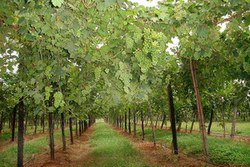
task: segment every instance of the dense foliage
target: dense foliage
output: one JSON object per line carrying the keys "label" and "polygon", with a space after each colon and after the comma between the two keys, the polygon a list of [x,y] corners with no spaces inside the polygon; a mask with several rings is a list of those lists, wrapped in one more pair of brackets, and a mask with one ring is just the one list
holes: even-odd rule
{"label": "dense foliage", "polygon": [[[14,107],[22,100],[24,101],[26,116],[33,120],[35,116],[41,117],[50,113],[64,113],[69,117],[87,119],[89,115],[97,117],[115,117],[125,112],[130,108],[133,110],[151,112],[154,116],[168,114],[167,103],[167,87],[171,80],[175,102],[177,123],[191,121],[196,114],[196,92],[193,87],[191,63],[197,72],[198,83],[205,116],[205,122],[209,120],[212,111],[215,111],[215,118],[219,121],[231,120],[233,110],[243,120],[249,120],[250,92],[250,47],[250,25],[249,0],[220,0],[175,1],[167,0],[163,1],[156,7],[147,8],[127,1],[119,0],[83,0],[79,1],[71,0],[46,0],[32,1],[26,0],[14,1],[2,0],[0,8],[0,50],[1,54],[0,67],[1,81],[0,85],[1,97],[1,122],[7,121]],[[176,40],[180,42],[172,48],[167,47]],[[49,104],[51,99],[54,105]]]}

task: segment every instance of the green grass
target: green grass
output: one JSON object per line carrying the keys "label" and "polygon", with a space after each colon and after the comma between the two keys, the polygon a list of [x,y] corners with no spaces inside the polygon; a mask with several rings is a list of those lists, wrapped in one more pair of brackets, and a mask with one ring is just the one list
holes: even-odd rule
{"label": "green grass", "polygon": [[[32,154],[39,153],[43,150],[44,146],[48,145],[48,141],[47,137],[43,137],[41,138],[26,142],[25,144],[24,151],[24,159],[26,159],[32,155]],[[6,167],[15,166],[16,162],[17,152],[17,145],[9,147],[6,151],[1,152],[0,157],[0,166],[2,167]]]}
{"label": "green grass", "polygon": [[[0,136],[0,140],[6,140],[11,139],[11,130],[9,127],[8,129],[6,125],[3,130],[3,132]],[[34,128],[33,128],[30,126],[28,126],[27,129],[26,134],[32,134],[34,132]],[[42,132],[42,128],[41,126],[37,126],[37,133]],[[15,131],[15,137],[17,137],[18,128],[16,128]]]}
{"label": "green grass", "polygon": [[[244,143],[239,142],[230,140],[231,139],[226,139],[209,136],[208,135],[209,152],[210,158],[212,162],[219,164],[231,163],[235,164],[250,165],[250,146]],[[178,134],[178,141],[179,149],[190,155],[192,155],[198,157],[202,152],[201,143],[201,139],[199,134],[188,134],[180,133],[182,134]],[[168,145],[170,148],[172,139],[171,132],[169,132],[165,130],[158,129],[157,128],[156,133],[157,142]],[[147,136],[145,136],[148,140],[152,140],[152,131],[150,128],[146,128],[145,132]],[[140,127],[138,127],[139,136],[141,133]]]}
{"label": "green grass", "polygon": [[[24,160],[25,160],[29,159],[32,155],[33,154],[37,154],[42,152],[45,151],[45,148],[48,147],[49,140],[47,134],[46,136],[37,138],[29,141],[25,142],[24,149]],[[16,166],[17,152],[17,145],[15,144],[13,145],[12,145],[0,153],[0,167],[7,167]],[[57,144],[61,142],[61,140],[59,140],[61,136],[61,131],[57,131],[59,132],[55,132],[54,136]],[[67,128],[65,132],[67,136],[69,134],[69,130]]]}
{"label": "green grass", "polygon": [[[236,122],[236,133],[240,135],[250,135],[250,122]],[[212,123],[211,132],[219,132],[223,133],[223,129],[221,125],[221,122],[214,122]],[[230,122],[226,122],[226,126],[225,130],[226,128],[226,133],[229,134],[231,133],[231,124]],[[199,130],[199,126],[198,122],[195,122],[194,125],[193,129],[197,131]],[[191,122],[188,122],[187,125],[188,125],[187,128],[189,132],[191,126]],[[186,124],[184,121],[182,124],[182,128],[184,129],[186,128]],[[170,123],[171,122],[167,122],[168,127],[169,127]],[[158,125],[161,125],[161,122],[159,122]],[[206,123],[206,126],[208,126],[208,123]]]}
{"label": "green grass", "polygon": [[133,146],[129,140],[123,137],[109,127],[108,126],[108,125],[100,121],[95,124],[95,129],[92,135],[91,134],[90,144],[93,149],[91,156],[93,159],[90,164],[87,164],[87,166],[98,167],[145,167],[150,166],[142,162],[142,156]]}

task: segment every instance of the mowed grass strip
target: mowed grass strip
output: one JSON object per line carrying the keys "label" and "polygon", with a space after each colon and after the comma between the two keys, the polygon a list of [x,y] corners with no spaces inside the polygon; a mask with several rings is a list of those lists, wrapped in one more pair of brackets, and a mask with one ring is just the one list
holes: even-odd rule
{"label": "mowed grass strip", "polygon": [[[46,150],[45,149],[49,147],[49,142],[48,135],[41,137],[25,142],[24,149],[24,161],[30,158],[33,154],[37,154],[41,153]],[[13,144],[15,145],[12,145],[5,150],[1,152],[0,153],[0,167],[7,167],[16,166],[17,158],[17,144]],[[55,146],[57,146],[59,144],[61,144],[61,131],[57,131],[54,135],[55,139]],[[69,130],[67,129],[66,128],[65,132],[68,137],[69,134]]]}
{"label": "mowed grass strip", "polygon": [[[236,122],[236,134],[239,135],[250,135],[250,122]],[[219,134],[223,135],[223,131],[224,131],[222,126],[222,122],[214,122],[212,123],[211,132],[214,133],[221,133]],[[225,131],[227,135],[231,133],[231,122],[225,122]],[[187,125],[187,130],[189,133],[191,126],[192,123],[190,121],[186,124],[184,121],[182,124],[182,130],[186,131],[185,130]],[[193,126],[193,130],[195,131],[199,131],[199,123],[197,122],[195,122]],[[158,125],[159,127],[162,123],[162,121],[158,121]],[[167,123],[168,129],[170,125],[170,123],[168,120]],[[209,122],[205,122],[207,128],[208,126]],[[154,123],[155,125],[155,122]]]}
{"label": "mowed grass strip", "polygon": [[[230,139],[218,138],[219,137],[208,136],[209,155],[211,161],[217,164],[227,164],[229,163],[239,165],[250,165],[250,145],[242,142],[234,141]],[[178,133],[178,143],[179,149],[188,154],[199,157],[198,156],[203,153],[202,152],[201,142],[201,138],[199,134],[192,134]],[[158,143],[165,144],[169,146],[167,147],[171,147],[172,136],[171,132],[164,130],[160,129],[156,129],[156,138]],[[152,131],[150,128],[146,128],[145,131],[145,138],[152,141]],[[139,126],[138,127],[138,134],[141,135],[141,130]]]}
{"label": "mowed grass strip", "polygon": [[91,157],[89,162],[87,162],[86,166],[99,167],[150,167],[144,161],[143,163],[143,158],[141,154],[134,148],[131,142],[116,132],[104,122],[99,122],[97,123],[96,123],[94,131],[90,139],[90,144],[93,149],[90,156]]}

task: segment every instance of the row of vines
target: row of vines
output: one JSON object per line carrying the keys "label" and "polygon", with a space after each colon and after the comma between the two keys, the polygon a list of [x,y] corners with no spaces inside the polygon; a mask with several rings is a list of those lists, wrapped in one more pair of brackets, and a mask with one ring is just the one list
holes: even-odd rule
{"label": "row of vines", "polygon": [[[69,126],[72,132],[72,124],[79,122],[71,119],[80,120],[78,128],[87,126],[87,120],[92,124],[96,117],[114,118],[120,114],[124,115],[130,109],[135,110],[143,115],[143,111],[147,111],[150,120],[161,114],[164,120],[169,118],[171,122],[171,127],[177,127],[175,123],[198,120],[200,129],[203,153],[209,160],[209,149],[207,138],[205,122],[210,120],[211,125],[214,118],[225,126],[226,121],[232,121],[232,138],[235,134],[235,126],[237,118],[245,121],[249,120],[250,55],[249,38],[250,9],[249,0],[214,0],[178,1],[164,0],[156,7],[148,8],[134,4],[129,1],[117,0],[41,0],[37,1],[23,0],[2,0],[0,7],[0,51],[1,55],[0,64],[0,107],[0,132],[4,124],[9,123],[15,126],[16,112],[18,120],[18,166],[23,166],[23,139],[26,122],[32,122],[36,125],[41,121],[43,125],[48,123],[50,138],[51,159],[54,159],[54,149],[53,129],[55,120],[69,120]],[[174,147],[174,153],[178,153],[176,138],[176,128],[172,128]],[[179,45],[169,46],[177,40]]]}

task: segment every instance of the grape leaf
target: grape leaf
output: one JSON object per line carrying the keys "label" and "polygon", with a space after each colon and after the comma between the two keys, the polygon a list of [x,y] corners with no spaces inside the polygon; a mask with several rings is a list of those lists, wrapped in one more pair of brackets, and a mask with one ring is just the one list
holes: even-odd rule
{"label": "grape leaf", "polygon": [[61,7],[62,3],[63,5],[64,0],[53,0],[51,1],[54,6],[57,7]]}

